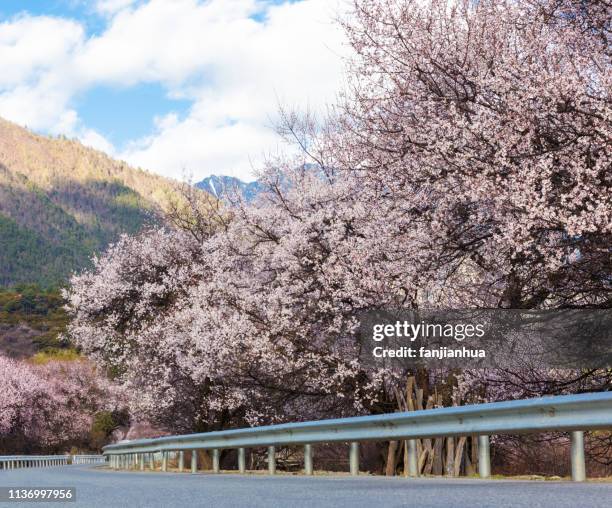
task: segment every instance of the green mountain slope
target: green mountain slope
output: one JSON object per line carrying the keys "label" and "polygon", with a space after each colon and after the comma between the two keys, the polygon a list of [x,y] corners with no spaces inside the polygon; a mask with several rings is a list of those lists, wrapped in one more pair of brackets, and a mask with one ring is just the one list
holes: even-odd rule
{"label": "green mountain slope", "polygon": [[37,135],[0,118],[0,286],[35,283],[47,288],[64,283],[72,272],[88,265],[91,255],[101,250],[123,233],[135,233],[147,224],[156,222],[169,202],[177,198],[178,183],[115,160],[100,152],[81,145],[78,141]]}

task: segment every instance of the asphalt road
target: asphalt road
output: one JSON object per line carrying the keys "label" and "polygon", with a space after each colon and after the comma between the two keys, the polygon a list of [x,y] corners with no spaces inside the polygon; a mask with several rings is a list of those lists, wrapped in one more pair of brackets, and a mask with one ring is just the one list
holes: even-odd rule
{"label": "asphalt road", "polygon": [[36,503],[0,502],[0,507],[33,506],[48,508],[57,506],[99,508],[156,508],[213,507],[218,508],[241,507],[286,507],[290,508],[337,507],[416,507],[420,508],[449,507],[526,507],[583,508],[612,506],[612,484],[499,480],[457,479],[414,479],[362,476],[357,478],[345,476],[278,476],[223,474],[219,475],[205,474],[146,472],[117,472],[90,466],[65,466],[55,468],[0,471],[0,487],[77,487],[77,501],[63,504],[50,502]]}

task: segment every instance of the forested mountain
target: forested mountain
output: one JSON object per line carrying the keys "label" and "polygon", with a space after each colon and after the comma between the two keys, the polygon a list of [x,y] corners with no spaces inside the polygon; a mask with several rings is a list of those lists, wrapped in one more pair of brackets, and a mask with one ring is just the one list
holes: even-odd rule
{"label": "forested mountain", "polygon": [[158,220],[160,211],[177,195],[178,183],[112,159],[103,153],[84,146],[76,140],[40,136],[0,118],[0,287],[32,282],[47,287],[65,282],[71,272],[87,265],[92,254],[102,249],[124,232],[134,233],[148,223]]}

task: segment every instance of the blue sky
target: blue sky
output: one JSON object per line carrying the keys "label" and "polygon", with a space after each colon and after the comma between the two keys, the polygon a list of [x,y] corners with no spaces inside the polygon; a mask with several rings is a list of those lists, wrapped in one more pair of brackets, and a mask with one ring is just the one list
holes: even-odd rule
{"label": "blue sky", "polygon": [[0,11],[3,17],[10,16],[21,12],[25,12],[38,15],[45,14],[59,16],[66,16],[73,15],[76,11],[79,15],[83,15],[86,11],[84,2],[80,2],[67,0],[4,0],[0,5]]}
{"label": "blue sky", "polygon": [[235,175],[248,180],[265,156],[283,149],[270,126],[279,104],[317,109],[331,101],[342,84],[343,35],[333,20],[339,9],[329,0],[270,1],[266,0],[19,0],[0,1],[0,116],[43,133],[67,135],[133,164],[177,179],[187,176],[199,179],[213,173]]}
{"label": "blue sky", "polygon": [[119,86],[97,86],[87,90],[75,96],[74,104],[83,123],[103,134],[115,147],[122,147],[127,141],[144,137],[150,133],[156,116],[163,116],[174,113],[178,115],[179,119],[185,117],[192,103],[191,100],[169,97],[165,88],[159,82],[152,82],[123,87]]}
{"label": "blue sky", "polygon": [[104,29],[105,23],[105,17],[95,10],[95,2],[91,2],[75,0],[3,0],[0,4],[0,19],[4,20],[9,19],[13,16],[21,14],[25,14],[41,16],[53,16],[79,19],[82,23],[86,25],[89,33],[98,33]]}

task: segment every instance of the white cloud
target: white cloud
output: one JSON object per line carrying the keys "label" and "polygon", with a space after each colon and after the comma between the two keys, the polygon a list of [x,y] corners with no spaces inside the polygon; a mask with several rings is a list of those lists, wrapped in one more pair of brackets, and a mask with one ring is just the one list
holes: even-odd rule
{"label": "white cloud", "polygon": [[2,65],[2,73],[0,73],[0,86],[22,85],[38,78],[46,73],[53,71],[65,64],[82,41],[84,36],[83,28],[77,23],[59,18],[45,17],[21,16],[11,21],[0,24],[0,61]]}
{"label": "white cloud", "polygon": [[[69,133],[79,135],[83,141],[112,153],[118,152],[101,135],[82,125],[70,105],[72,97],[79,91],[103,84],[129,86],[144,82],[161,82],[170,95],[191,100],[193,104],[185,118],[171,115],[158,119],[149,136],[129,142],[119,154],[128,161],[169,176],[180,177],[187,171],[200,178],[214,172],[247,177],[264,153],[276,150],[278,142],[269,125],[279,102],[290,106],[319,108],[333,99],[341,84],[341,55],[344,51],[342,31],[333,22],[335,3],[328,0],[305,0],[275,5],[265,0],[151,0],[143,4],[125,0],[101,0],[95,6],[109,16],[107,29],[97,36],[87,39],[78,23],[50,18],[17,19],[0,26],[0,64],[4,70],[7,62],[21,60],[23,66],[0,78],[0,114],[41,129],[57,130],[59,125]],[[47,46],[34,40],[35,28],[27,23],[40,23],[52,42]],[[117,122],[121,121],[122,111],[117,111]],[[11,51],[11,44],[21,49]]]}
{"label": "white cloud", "polygon": [[131,6],[135,3],[135,0],[97,0],[95,4],[95,10],[100,13],[104,15],[114,15],[119,11]]}
{"label": "white cloud", "polygon": [[84,128],[80,130],[80,131],[78,136],[81,142],[86,145],[96,149],[104,152],[112,156],[116,156],[115,149],[113,145],[104,136],[92,129]]}
{"label": "white cloud", "polygon": [[73,56],[83,42],[84,32],[80,25],[71,21],[48,17],[21,16],[11,21],[0,24],[0,94],[0,114],[6,118],[36,129],[57,133],[71,133],[77,122],[76,112],[69,107],[69,102],[74,90],[68,77]]}
{"label": "white cloud", "polygon": [[178,178],[191,175],[199,179],[211,173],[231,175],[249,179],[252,167],[261,164],[262,156],[275,148],[278,141],[272,130],[264,128],[260,125],[242,121],[223,125],[210,125],[205,121],[191,116],[182,121],[163,119],[157,131],[153,135],[133,143],[120,157],[140,166]]}

